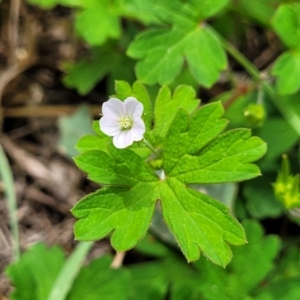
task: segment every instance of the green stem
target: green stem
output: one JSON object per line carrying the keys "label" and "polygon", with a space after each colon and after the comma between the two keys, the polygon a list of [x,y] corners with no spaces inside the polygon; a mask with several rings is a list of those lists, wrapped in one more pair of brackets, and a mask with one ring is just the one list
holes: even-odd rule
{"label": "green stem", "polygon": [[144,138],[144,142],[147,147],[158,157],[158,153],[157,152],[151,144],[145,139]]}
{"label": "green stem", "polygon": [[214,31],[215,34],[217,35],[223,46],[227,51],[229,53],[230,53],[233,58],[240,63],[251,76],[255,81],[260,82],[261,80],[259,71],[245,56],[241,53],[230,43],[220,35]]}
{"label": "green stem", "polygon": [[273,86],[263,79],[258,68],[254,65],[241,53],[231,44],[212,28],[210,26],[210,29],[213,33],[218,38],[222,45],[233,58],[241,64],[253,79],[255,81],[261,84],[264,89],[270,97],[273,103],[280,112],[293,128],[298,134],[300,137],[300,115],[295,112],[292,107],[287,105],[282,97],[279,96],[273,87]]}

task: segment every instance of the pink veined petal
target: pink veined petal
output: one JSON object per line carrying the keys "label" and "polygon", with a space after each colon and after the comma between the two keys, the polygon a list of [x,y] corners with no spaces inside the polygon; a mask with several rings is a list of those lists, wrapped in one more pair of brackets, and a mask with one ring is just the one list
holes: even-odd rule
{"label": "pink veined petal", "polygon": [[135,118],[134,120],[133,127],[131,129],[131,133],[132,131],[134,141],[139,141],[143,139],[143,136],[145,132],[145,125],[142,119],[140,118]]}
{"label": "pink veined petal", "polygon": [[113,143],[116,148],[120,148],[121,149],[125,148],[129,146],[133,143],[133,136],[130,130],[126,131],[122,131],[115,136],[113,138]]}
{"label": "pink veined petal", "polygon": [[103,103],[102,108],[102,112],[104,116],[109,116],[112,118],[119,119],[121,115],[122,116],[123,116],[127,113],[126,112],[125,106],[123,102],[116,98],[110,98],[108,101]]}
{"label": "pink veined petal", "polygon": [[126,110],[127,113],[129,117],[133,118],[137,117],[141,117],[144,109],[143,104],[136,99],[137,98],[132,97],[128,97],[124,102],[124,103]]}
{"label": "pink veined petal", "polygon": [[118,120],[113,119],[109,116],[106,116],[106,115],[102,117],[99,122],[100,126],[100,130],[104,133],[109,136],[113,136],[117,135],[120,131],[120,127],[117,121]]}

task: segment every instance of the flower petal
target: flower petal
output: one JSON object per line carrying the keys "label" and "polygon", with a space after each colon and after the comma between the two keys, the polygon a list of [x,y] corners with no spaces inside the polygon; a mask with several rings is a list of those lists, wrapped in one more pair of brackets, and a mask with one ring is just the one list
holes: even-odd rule
{"label": "flower petal", "polygon": [[102,112],[104,116],[109,116],[112,118],[118,119],[126,114],[126,111],[125,106],[123,102],[116,98],[110,98],[108,101],[103,103],[102,108]]}
{"label": "flower petal", "polygon": [[105,116],[102,117],[99,122],[100,126],[100,130],[104,133],[109,136],[114,136],[118,134],[121,131],[118,123],[117,120],[105,115]]}
{"label": "flower petal", "polygon": [[122,131],[115,136],[113,138],[113,143],[116,148],[120,148],[121,149],[125,148],[129,146],[133,143],[133,136],[130,130],[125,130],[127,131]]}
{"label": "flower petal", "polygon": [[124,102],[124,103],[126,110],[128,116],[132,118],[139,117],[141,117],[144,109],[143,104],[136,99],[137,98],[132,97],[128,97]]}
{"label": "flower petal", "polygon": [[131,129],[131,130],[133,137],[134,141],[139,141],[143,139],[143,136],[145,132],[145,125],[142,119],[138,117],[134,119],[133,126]]}

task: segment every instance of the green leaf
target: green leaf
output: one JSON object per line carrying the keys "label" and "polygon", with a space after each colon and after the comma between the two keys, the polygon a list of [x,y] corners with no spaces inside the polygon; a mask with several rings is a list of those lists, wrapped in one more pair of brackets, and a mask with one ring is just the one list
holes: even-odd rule
{"label": "green leaf", "polygon": [[105,136],[105,138],[100,138],[99,136],[91,135],[85,135],[78,141],[76,145],[76,149],[81,153],[91,150],[95,150],[97,149],[101,150],[106,151],[107,144],[108,144],[110,139],[109,138],[108,136]]}
{"label": "green leaf", "polygon": [[251,137],[250,130],[244,129],[230,130],[223,134],[219,135],[226,125],[227,121],[223,119],[219,119],[223,113],[223,109],[220,103],[214,103],[203,107],[194,114],[191,119],[184,110],[179,110],[171,126],[164,144],[164,167],[166,174],[169,174],[186,184],[197,183],[217,183],[241,181],[261,175],[260,174],[258,167],[250,163],[262,157],[266,150],[266,145],[258,137]]}
{"label": "green leaf", "polygon": [[191,9],[196,8],[196,11],[194,11],[196,17],[202,20],[206,19],[214,15],[224,8],[230,1],[228,0],[216,0],[212,2],[213,1],[207,0],[193,0],[189,1],[191,5]]}
{"label": "green leaf", "polygon": [[300,276],[297,277],[285,279],[287,278],[282,279],[274,282],[265,288],[261,289],[261,293],[256,296],[254,300],[271,300],[275,299],[286,300],[298,300],[299,298],[300,290],[300,286],[299,284],[300,280]]}
{"label": "green leaf", "polygon": [[[75,113],[69,116],[61,117],[58,121],[58,125],[60,133],[60,137],[58,143],[58,147],[60,151],[70,157],[72,157],[78,154],[78,151],[76,151],[75,147],[77,140],[87,134],[92,132],[91,129],[92,119],[89,110],[88,106],[81,106]],[[77,125],[80,124],[80,126]]]}
{"label": "green leaf", "polygon": [[198,185],[191,185],[189,186],[212,197],[213,198],[217,199],[221,202],[225,204],[230,210],[230,211],[234,211],[234,207],[237,193],[238,189],[238,185],[234,183],[222,183],[224,184],[220,184]]}
{"label": "green leaf", "polygon": [[238,245],[245,243],[245,238],[243,229],[237,221],[229,215],[229,210],[226,206],[210,197],[188,188],[176,179],[169,178],[161,187],[161,201],[163,216],[168,226],[178,242],[183,252],[189,261],[193,261],[199,259],[200,255],[200,249],[206,254],[204,255],[217,264],[224,266],[230,261],[232,255],[227,242],[231,244]]}
{"label": "green leaf", "polygon": [[173,235],[172,234],[169,230],[164,220],[163,221],[162,213],[160,208],[156,208],[153,215],[152,221],[150,227],[150,231],[162,241],[166,244],[175,247],[177,247],[178,244],[175,240]]}
{"label": "green leaf", "polygon": [[80,95],[85,95],[93,89],[98,82],[108,75],[108,83],[114,82],[115,78],[125,79],[129,81],[134,79],[133,66],[132,60],[128,58],[119,50],[120,46],[110,43],[104,46],[92,48],[90,57],[85,58],[73,64],[65,65],[65,73],[63,80],[64,84],[69,88],[75,88]]}
{"label": "green leaf", "polygon": [[[214,98],[213,98],[211,102],[220,101],[221,101],[224,106],[226,109],[224,115],[224,117],[230,121],[228,125],[230,129],[249,126],[244,115],[244,112],[246,108],[249,103],[252,103],[251,95],[250,93],[244,94],[237,96],[237,91],[235,90],[231,90],[220,94]],[[231,99],[235,99],[236,100],[231,103]],[[227,104],[229,103],[230,105]]]}
{"label": "green leaf", "polygon": [[263,174],[263,178],[257,178],[253,180],[246,182],[243,189],[243,194],[246,199],[246,205],[248,210],[250,214],[253,218],[262,219],[269,217],[273,218],[278,217],[283,213],[283,207],[280,202],[275,199],[273,190],[271,184],[274,180],[274,176],[268,176],[268,174]]}
{"label": "green leaf", "polygon": [[154,14],[150,11],[145,9],[144,5],[144,1],[136,0],[125,0],[127,1],[120,0],[122,5],[120,7],[120,14],[125,17],[129,19],[135,19],[146,25],[153,24],[159,24],[160,22]]}
{"label": "green leaf", "polygon": [[155,145],[162,143],[165,138],[170,126],[173,121],[176,114],[178,108],[184,108],[188,113],[192,113],[198,106],[200,101],[197,99],[195,99],[196,95],[194,90],[190,86],[181,85],[176,88],[172,94],[170,89],[166,86],[161,87],[158,94],[156,98],[154,112],[154,127],[151,133],[152,139]]}
{"label": "green leaf", "polygon": [[[193,0],[187,1],[183,3],[179,0],[172,1],[168,0],[164,1],[154,0],[145,0],[139,2],[139,8],[141,13],[150,12],[164,22],[170,24],[174,24],[185,27],[193,27],[196,20],[202,21],[214,15],[226,6],[229,1],[227,0],[217,0],[213,2],[209,0]],[[132,0],[128,1],[132,3]]]}
{"label": "green leaf", "polygon": [[99,48],[95,48],[92,55],[92,59],[85,58],[75,63],[76,64],[66,65],[65,69],[66,73],[63,79],[65,86],[69,88],[75,88],[80,95],[85,95],[109,72],[111,65],[110,59],[112,55],[104,50]]}
{"label": "green leaf", "polygon": [[272,74],[277,77],[276,87],[279,94],[285,95],[286,94],[293,94],[300,89],[300,84],[298,79],[300,76],[300,51],[298,50],[296,51],[292,51],[284,52],[275,62],[272,68]]}
{"label": "green leaf", "polygon": [[35,300],[46,299],[56,279],[65,260],[63,251],[59,248],[55,247],[48,249],[42,244],[37,244],[22,255],[20,261],[11,265],[6,269],[6,273],[13,283],[15,289],[10,296],[10,300]]}
{"label": "green leaf", "polygon": [[95,135],[86,135],[82,137],[78,140],[76,145],[75,148],[81,153],[91,150],[100,150],[107,151],[107,145],[110,141],[110,137],[104,134],[100,129],[99,121],[93,121],[92,125],[93,129],[93,131]]}
{"label": "green leaf", "polygon": [[113,300],[117,299],[124,300],[128,299],[129,294],[131,290],[130,287],[130,280],[129,273],[124,269],[111,269],[110,265],[112,261],[111,257],[107,256],[102,256],[102,257],[92,261],[87,267],[83,267],[75,281],[72,289],[67,298],[67,300],[79,300],[83,299],[88,300],[93,300],[102,299]]}
{"label": "green leaf", "polygon": [[[112,138],[106,135],[100,130],[99,121],[94,121],[93,124],[93,130],[96,135],[86,135],[80,138],[75,146],[76,149],[81,153],[92,150],[101,150],[105,152],[107,152],[107,146],[110,142]],[[129,148],[140,156],[145,159],[149,157],[150,153],[151,152],[149,148],[143,146],[139,147],[135,144],[129,147]]]}
{"label": "green leaf", "polygon": [[300,27],[299,29],[300,21],[300,3],[293,3],[291,4],[283,4],[279,6],[273,18],[272,23],[273,27],[275,31],[283,42],[290,48],[295,48],[299,47],[300,39]]}
{"label": "green leaf", "polygon": [[27,0],[28,3],[32,5],[37,5],[42,8],[45,9],[50,9],[57,5],[59,1],[57,0]]}
{"label": "green leaf", "polygon": [[269,273],[273,266],[274,260],[279,252],[281,243],[279,238],[275,235],[263,236],[263,229],[257,222],[248,220],[242,223],[245,229],[247,238],[249,244],[241,247],[237,247],[233,249],[234,258],[229,266],[228,271],[230,273],[235,273],[228,281],[228,289],[230,297],[229,298],[241,299],[249,291],[259,284],[262,279]]}
{"label": "green leaf", "polygon": [[[259,169],[251,163],[262,156],[265,151],[265,145],[260,139],[250,136],[250,130],[233,130],[220,135],[228,122],[222,118],[223,109],[220,103],[214,103],[203,107],[190,115],[185,110],[179,109],[166,135],[163,145],[163,168],[167,179],[160,179],[145,162],[142,158],[129,149],[116,149],[112,145],[108,145],[108,153],[99,150],[89,151],[75,158],[76,165],[88,174],[89,179],[108,186],[87,196],[77,203],[72,210],[73,215],[79,219],[75,225],[75,234],[77,239],[84,240],[96,240],[112,233],[111,241],[114,248],[118,251],[123,251],[131,248],[145,235],[150,223],[157,200],[161,201],[163,216],[166,222],[186,257],[189,261],[198,259],[201,251],[215,263],[225,266],[231,258],[231,252],[228,244],[239,245],[245,242],[243,227],[229,214],[229,209],[223,204],[206,195],[187,187],[186,184],[197,183],[221,183],[225,181],[239,181],[259,176]],[[187,87],[179,87],[177,93],[183,95],[188,92],[187,101],[183,102],[185,106],[189,106],[194,109],[194,96]],[[119,83],[118,92],[126,97],[129,86],[123,83]],[[170,91],[165,86],[160,93],[170,95]],[[172,108],[173,99],[169,101]]]}
{"label": "green leaf", "polygon": [[80,201],[76,205],[72,210],[73,215],[80,219],[75,225],[75,234],[77,239],[88,240],[94,240],[102,238],[114,230],[111,240],[114,247],[119,251],[127,250],[132,247],[145,235],[150,223],[155,206],[156,201],[159,197],[158,188],[159,179],[137,154],[127,149],[123,151],[119,151],[111,145],[107,148],[111,156],[101,151],[90,151],[77,157],[75,160],[76,164],[83,170],[89,173],[89,179],[103,184],[114,185],[117,187],[107,187],[87,196]]}
{"label": "green leaf", "polygon": [[[170,282],[170,288],[171,299],[182,300],[189,299],[193,300],[202,299],[208,299],[203,297],[203,294],[201,288],[205,280],[204,278],[201,278],[201,274],[193,264],[188,265],[178,258],[177,255],[171,254],[163,261],[164,268],[166,273],[166,275]],[[221,272],[224,269],[220,268]],[[210,288],[212,288],[212,284]]]}
{"label": "green leaf", "polygon": [[[217,12],[226,5],[228,1],[220,0],[212,2],[208,1],[190,1],[184,4],[179,1],[150,1],[144,1],[145,10],[149,10],[163,22],[171,25],[171,28],[155,29],[147,30],[138,35],[134,42],[130,46],[127,52],[129,56],[141,60],[137,63],[136,70],[137,77],[143,82],[150,84],[158,83],[163,84],[171,83],[181,71],[185,60],[186,60],[191,73],[199,83],[209,88],[218,79],[220,71],[225,69],[227,64],[226,55],[220,44],[218,39],[209,28],[204,25],[199,25],[204,20]],[[210,53],[214,53],[213,57]]]}
{"label": "green leaf", "polygon": [[185,85],[181,85],[176,88],[173,93],[168,86],[163,86],[160,88],[155,100],[154,107],[153,107],[147,89],[137,80],[131,87],[126,81],[116,81],[116,97],[123,100],[130,96],[136,97],[139,101],[143,103],[144,107],[143,119],[147,130],[145,135],[147,139],[149,139],[155,147],[160,145],[163,141],[172,122],[177,112],[178,108],[184,108],[189,114],[196,110],[200,103],[199,99],[196,99],[196,94],[193,88]]}
{"label": "green leaf", "polygon": [[[210,28],[198,28],[194,33],[190,35],[188,40],[186,41],[185,50],[186,59],[191,72],[197,81],[199,83],[206,87],[211,87],[213,83],[215,83],[219,77],[220,71],[225,69],[227,65],[226,55],[219,42],[217,39],[209,29]],[[210,54],[214,53],[214,55]]]}
{"label": "green leaf", "polygon": [[69,7],[80,7],[84,6],[85,1],[83,0],[56,0],[60,3],[58,4]]}
{"label": "green leaf", "polygon": [[85,39],[91,46],[98,46],[104,44],[108,38],[116,39],[120,37],[121,33],[120,23],[117,14],[117,5],[110,0],[104,0],[100,1],[96,0],[84,0],[84,8],[76,14],[75,27],[79,35]]}
{"label": "green leaf", "polygon": [[289,124],[289,123],[282,118],[274,118],[267,120],[263,127],[256,131],[257,135],[261,137],[268,145],[268,149],[266,154],[264,158],[266,160],[272,160],[283,154],[283,153],[287,151],[297,142],[299,138],[297,134],[294,130]]}
{"label": "green leaf", "polygon": [[233,258],[226,270],[212,264],[210,262],[203,258],[194,264],[199,269],[201,277],[198,279],[201,283],[200,287],[203,292],[203,298],[215,300],[224,299],[236,300],[243,299],[248,296],[252,289],[255,288],[273,267],[273,261],[278,253],[280,245],[280,240],[275,236],[270,235],[263,238],[263,232],[261,226],[257,223],[253,221],[244,221],[243,225],[246,231],[248,242],[248,244],[240,247],[233,247]]}
{"label": "green leaf", "polygon": [[[213,300],[228,299],[232,300],[251,299],[251,295],[261,292],[268,283],[265,278],[273,267],[274,260],[279,251],[280,245],[280,240],[275,236],[271,235],[267,236],[263,236],[263,232],[261,226],[256,222],[247,220],[242,223],[245,228],[248,239],[248,244],[240,247],[233,247],[233,259],[226,269],[221,268],[213,264],[204,257],[195,263],[189,265],[185,264],[175,255],[171,251],[165,256],[158,261],[136,266],[130,267],[134,278],[133,284],[138,288],[142,296],[140,298],[153,299],[153,295],[157,295],[157,299],[165,299],[166,285],[169,289],[170,299],[176,299],[180,300],[191,299],[208,299]],[[299,250],[291,257],[289,269],[281,269],[276,271],[280,277],[285,276],[285,271],[289,270],[293,266],[294,273],[286,276],[297,276]],[[153,294],[151,296],[150,288]]]}
{"label": "green leaf", "polygon": [[135,246],[135,250],[136,250],[144,254],[149,255],[155,257],[163,257],[169,254],[169,250],[167,246],[158,241],[153,235],[147,234],[145,238],[144,238]]}
{"label": "green leaf", "polygon": [[298,246],[296,245],[293,245],[286,247],[283,252],[281,258],[275,271],[276,272],[274,276],[272,276],[272,281],[275,281],[283,278],[287,278],[300,277],[300,250]]}
{"label": "green leaf", "polygon": [[139,264],[131,266],[129,270],[131,274],[133,290],[133,294],[131,299],[135,299],[152,300],[154,299],[161,300],[165,299],[165,296],[167,292],[168,286],[168,278],[165,271],[164,265],[160,262],[148,262],[150,263]]}
{"label": "green leaf", "polygon": [[236,2],[235,1],[232,5],[232,9],[238,10],[238,12],[241,12],[257,20],[265,25],[269,25],[270,21],[270,20],[273,16],[276,9],[276,8],[280,2],[280,0],[255,0],[251,1],[245,0],[240,0]]}
{"label": "green leaf", "polygon": [[[237,192],[237,185],[233,183],[226,183],[224,184],[197,185],[191,185],[192,188],[200,192],[207,194],[211,197],[220,201],[226,205],[232,212],[234,209],[235,200]],[[176,246],[177,244],[165,223],[160,209],[156,208],[153,217],[152,222],[150,227],[150,231],[161,240],[168,244],[172,246]]]}

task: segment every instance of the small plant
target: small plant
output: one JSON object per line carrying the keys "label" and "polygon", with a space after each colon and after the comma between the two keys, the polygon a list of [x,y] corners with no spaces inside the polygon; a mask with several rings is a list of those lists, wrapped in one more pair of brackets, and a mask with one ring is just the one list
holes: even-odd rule
{"label": "small plant", "polygon": [[[43,9],[51,9],[57,6],[67,7],[72,14],[75,60],[62,62],[63,84],[84,97],[101,83],[105,97],[100,118],[92,122],[88,108],[84,106],[71,117],[62,117],[59,121],[60,138],[58,147],[100,188],[80,199],[71,210],[74,217],[74,233],[76,241],[81,241],[69,257],[65,258],[63,250],[56,246],[47,249],[44,244],[37,244],[19,257],[18,229],[15,211],[16,203],[11,172],[4,155],[0,150],[0,172],[7,188],[14,243],[15,261],[7,267],[6,273],[15,287],[11,294],[11,300],[173,299],[292,300],[300,300],[300,279],[299,240],[295,235],[299,229],[299,175],[291,176],[290,165],[297,175],[300,165],[299,137],[300,133],[300,4],[296,1],[264,0],[27,0],[28,5],[36,5]],[[89,264],[81,266],[94,242],[107,237],[118,254],[131,249],[152,259],[114,269],[111,255],[91,260]],[[287,222],[293,222],[293,234],[288,234]],[[277,229],[277,235],[264,235],[264,229],[273,233]]]}
{"label": "small plant", "polygon": [[[160,202],[163,218],[189,262],[199,259],[201,251],[215,263],[224,266],[230,261],[232,254],[227,244],[238,245],[244,244],[246,240],[243,228],[231,214],[226,206],[207,195],[192,189],[189,184],[208,184],[228,182],[236,182],[260,176],[259,168],[251,163],[259,158],[266,152],[266,145],[258,137],[252,137],[249,129],[235,129],[223,133],[228,121],[221,117],[224,112],[221,103],[217,102],[197,108],[199,101],[195,99],[195,92],[189,86],[179,86],[173,93],[165,86],[160,89],[153,110],[145,88],[137,81],[134,86],[144,93],[138,96],[121,92],[129,85],[125,82],[117,82],[116,91],[118,98],[125,99],[124,103],[114,97],[103,105],[104,115],[100,121],[102,131],[110,135],[114,135],[113,144],[105,137],[107,144],[99,148],[96,143],[87,142],[96,147],[79,142],[80,147],[91,148],[74,159],[77,166],[87,173],[90,180],[105,186],[82,199],[72,210],[73,215],[79,219],[74,227],[76,240],[97,240],[111,234],[111,242],[116,251],[124,251],[134,247],[136,243],[144,237],[150,224],[157,202]],[[142,148],[148,147],[152,150],[147,158],[138,154],[139,144],[121,150],[132,143],[135,137],[140,140],[144,129],[141,120],[142,106],[131,96],[136,96],[146,107],[144,114],[146,126]],[[160,171],[165,175],[158,177],[150,161],[161,161]],[[95,136],[95,140],[102,138]],[[140,127],[135,129],[136,124]]]}

